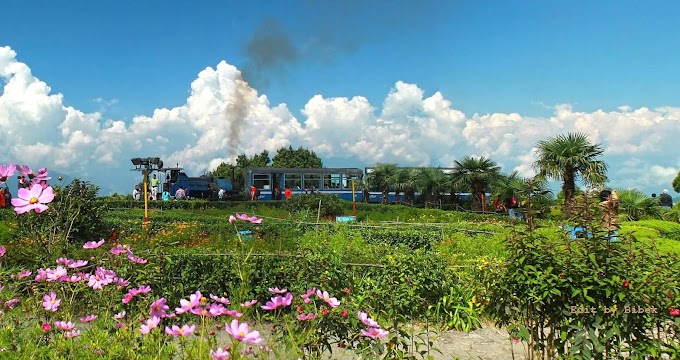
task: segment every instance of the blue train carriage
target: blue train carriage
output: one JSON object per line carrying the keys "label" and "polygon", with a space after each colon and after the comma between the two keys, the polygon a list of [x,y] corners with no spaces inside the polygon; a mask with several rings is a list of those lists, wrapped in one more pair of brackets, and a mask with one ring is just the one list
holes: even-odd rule
{"label": "blue train carriage", "polygon": [[285,190],[290,188],[294,196],[301,194],[317,193],[332,194],[348,201],[352,201],[352,182],[355,181],[355,201],[362,201],[362,196],[359,184],[363,178],[363,170],[356,168],[322,168],[312,169],[290,168],[268,168],[247,168],[244,178],[245,194],[245,199],[250,201],[250,190],[253,185],[259,192],[258,200],[285,200]]}

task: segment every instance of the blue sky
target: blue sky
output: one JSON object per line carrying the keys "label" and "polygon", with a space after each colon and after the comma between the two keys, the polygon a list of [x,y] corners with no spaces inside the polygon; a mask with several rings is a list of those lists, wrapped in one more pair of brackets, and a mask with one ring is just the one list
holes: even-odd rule
{"label": "blue sky", "polygon": [[[286,67],[285,71],[268,72],[269,86],[262,89],[274,103],[286,103],[297,112],[312,95],[339,96],[363,95],[378,104],[396,80],[417,83],[421,88],[440,91],[465,113],[519,112],[530,115],[543,115],[546,111],[539,104],[573,103],[581,110],[612,109],[621,105],[657,107],[673,103],[680,78],[677,63],[680,39],[676,19],[680,4],[673,1],[427,1],[419,13],[377,15],[380,6],[351,1],[335,25],[332,10],[324,9],[323,1],[204,1],[197,3],[182,1],[76,1],[13,1],[3,4],[5,16],[0,24],[0,39],[19,53],[19,60],[29,60],[33,72],[57,92],[67,94],[66,103],[87,110],[98,110],[91,100],[98,97],[119,99],[120,105],[111,110],[111,116],[129,118],[133,115],[148,113],[157,107],[177,107],[186,99],[189,84],[199,71],[224,59],[238,67],[248,62],[242,48],[265,17],[277,19],[297,47],[307,41],[320,26],[333,33],[346,32],[357,50],[340,51],[326,63],[309,57]],[[396,1],[407,5],[406,11],[421,7],[414,2]]]}
{"label": "blue sky", "polygon": [[[407,159],[394,149],[366,144],[374,139],[353,138],[317,149],[330,165],[373,162],[371,156],[340,156],[350,146],[376,152],[375,159],[412,164],[450,165],[451,159],[470,154],[493,156],[508,169],[526,169],[527,153],[535,139],[553,135],[558,130],[593,130],[594,138],[612,149],[610,158],[621,184],[643,188],[649,184],[633,182],[638,165],[656,166],[664,185],[680,165],[676,160],[659,159],[656,141],[671,149],[672,139],[662,138],[647,143],[624,134],[608,138],[602,124],[622,124],[621,129],[631,129],[648,114],[627,115],[619,106],[648,109],[667,121],[663,128],[675,128],[678,86],[680,79],[680,32],[676,21],[680,3],[673,1],[392,1],[388,2],[349,0],[340,3],[318,0],[270,1],[44,1],[9,1],[1,4],[0,46],[9,46],[17,55],[9,60],[27,65],[35,78],[51,87],[51,94],[63,94],[62,105],[86,113],[101,112],[100,131],[113,121],[122,120],[131,133],[133,116],[142,115],[158,123],[153,110],[188,107],[192,83],[201,77],[198,73],[223,61],[242,71],[251,88],[266,95],[280,126],[287,126],[287,119],[272,108],[283,103],[304,129],[293,134],[275,134],[240,149],[252,149],[289,143],[313,148],[307,116],[302,110],[316,94],[327,100],[314,109],[329,109],[329,98],[365,97],[374,111],[362,119],[378,129],[388,96],[396,90],[398,81],[415,86],[424,94],[417,105],[418,90],[404,86],[401,105],[390,106],[404,119],[425,113],[425,100],[439,93],[451,103],[446,108],[464,114],[457,124],[473,121],[475,126],[458,127],[449,137],[467,140],[440,151],[428,148],[430,137],[412,145],[410,152],[427,151],[428,157]],[[503,152],[481,146],[487,141],[496,144],[530,127],[537,133],[545,125],[546,131],[525,141],[518,137]],[[311,119],[316,123],[332,124],[352,112],[338,108],[322,114],[337,120]],[[478,134],[491,132],[493,114],[508,121],[492,128],[505,130],[485,140]],[[264,44],[258,57],[245,50],[253,43]],[[275,66],[254,68],[257,59],[270,59]],[[73,131],[53,141],[56,148],[69,141]],[[218,83],[224,88],[230,70],[223,68]],[[615,140],[632,141],[630,149],[618,149]],[[177,149],[161,148],[167,158],[177,158]],[[200,153],[206,162],[225,157],[216,154]],[[664,135],[661,127],[648,124],[648,131]],[[191,125],[201,117],[181,118]],[[198,139],[208,130],[202,128],[193,134]],[[364,109],[360,103],[347,103],[354,109]],[[180,145],[198,148],[183,138]],[[514,112],[521,116],[520,122],[512,122]],[[324,135],[316,132],[316,141],[323,142]],[[578,123],[585,115],[589,126]],[[567,103],[569,111],[557,114]],[[640,134],[649,140],[657,135]],[[62,172],[74,170],[61,165]],[[598,109],[616,114],[599,114]]]}

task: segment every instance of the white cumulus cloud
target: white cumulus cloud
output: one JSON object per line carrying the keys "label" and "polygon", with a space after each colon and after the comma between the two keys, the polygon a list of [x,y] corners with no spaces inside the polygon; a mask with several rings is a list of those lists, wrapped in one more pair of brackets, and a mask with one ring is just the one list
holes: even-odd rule
{"label": "white cumulus cloud", "polygon": [[[46,166],[60,172],[89,179],[102,186],[104,193],[127,192],[138,179],[130,170],[130,158],[142,156],[159,156],[168,164],[184,166],[191,175],[198,175],[233,157],[232,146],[238,142],[238,151],[253,155],[266,149],[272,152],[283,146],[303,146],[314,150],[330,165],[339,159],[351,159],[358,168],[378,162],[395,162],[405,166],[434,165],[451,166],[453,161],[467,155],[485,155],[502,164],[506,172],[516,170],[525,175],[532,175],[536,141],[561,133],[578,131],[587,133],[593,141],[602,143],[606,150],[604,159],[610,166],[611,187],[637,187],[649,192],[668,187],[680,166],[675,153],[675,143],[680,135],[680,107],[634,108],[624,105],[613,111],[578,112],[569,104],[553,106],[553,114],[542,119],[515,113],[474,114],[469,116],[456,109],[451,101],[438,91],[429,96],[415,84],[398,81],[379,106],[373,105],[364,96],[328,98],[320,94],[311,98],[301,110],[304,118],[298,120],[285,104],[271,105],[268,98],[244,82],[238,69],[224,61],[200,71],[190,86],[190,93],[185,103],[173,108],[159,108],[149,114],[135,117],[129,122],[106,118],[100,112],[86,113],[64,104],[63,95],[52,93],[50,87],[34,75],[28,65],[17,60],[17,53],[8,47],[0,47],[0,77],[4,86],[0,98],[0,163],[15,162],[37,167]],[[125,105],[114,99],[95,98],[94,102],[104,107]]]}

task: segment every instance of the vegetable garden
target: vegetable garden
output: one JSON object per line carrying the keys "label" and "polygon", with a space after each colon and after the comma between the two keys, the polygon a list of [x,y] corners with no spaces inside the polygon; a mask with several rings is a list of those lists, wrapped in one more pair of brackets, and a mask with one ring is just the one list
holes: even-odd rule
{"label": "vegetable garden", "polygon": [[[1,275],[0,355],[9,358],[69,359],[74,358],[136,359],[317,358],[343,353],[356,358],[427,358],[439,356],[430,334],[448,330],[469,331],[494,324],[507,330],[517,352],[528,358],[654,358],[679,356],[680,294],[678,255],[680,251],[680,223],[660,220],[621,221],[617,241],[608,241],[611,234],[599,227],[601,209],[585,194],[569,219],[534,219],[528,211],[527,222],[512,221],[506,217],[386,205],[358,204],[357,222],[345,223],[332,222],[336,215],[351,214],[352,204],[314,194],[286,202],[211,203],[194,201],[151,202],[150,223],[144,223],[140,204],[127,199],[97,197],[96,185],[77,181],[68,185],[54,187],[54,200],[44,202],[49,209],[40,213],[4,210],[0,213]],[[593,236],[572,240],[560,226],[568,224],[585,227]],[[37,198],[49,190],[35,188]]]}

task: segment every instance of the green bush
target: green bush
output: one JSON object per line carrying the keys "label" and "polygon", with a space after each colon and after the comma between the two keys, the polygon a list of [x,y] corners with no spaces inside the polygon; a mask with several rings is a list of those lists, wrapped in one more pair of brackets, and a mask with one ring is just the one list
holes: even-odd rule
{"label": "green bush", "polygon": [[297,195],[292,197],[283,203],[284,208],[293,213],[302,212],[311,212],[314,214],[318,214],[323,217],[336,216],[343,215],[345,207],[343,203],[348,203],[334,195],[316,193],[312,194]]}
{"label": "green bush", "polygon": [[[633,358],[644,358],[644,355],[666,353],[672,358],[679,356],[678,351],[648,330],[670,327],[670,344],[678,340],[679,320],[671,315],[671,309],[677,306],[677,299],[680,294],[680,282],[677,277],[680,266],[675,256],[660,256],[652,243],[640,243],[633,236],[621,234],[615,242],[608,241],[608,233],[600,228],[600,215],[597,205],[585,202],[578,215],[578,225],[586,227],[593,237],[573,240],[566,233],[559,236],[544,236],[537,232],[518,233],[507,240],[509,260],[503,264],[490,264],[481,268],[482,283],[489,292],[481,295],[489,313],[499,326],[507,326],[513,336],[527,342],[529,352],[545,357],[566,356],[570,358],[616,358],[628,351]],[[631,308],[643,308],[643,313],[629,312]]]}

